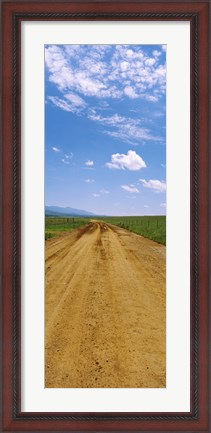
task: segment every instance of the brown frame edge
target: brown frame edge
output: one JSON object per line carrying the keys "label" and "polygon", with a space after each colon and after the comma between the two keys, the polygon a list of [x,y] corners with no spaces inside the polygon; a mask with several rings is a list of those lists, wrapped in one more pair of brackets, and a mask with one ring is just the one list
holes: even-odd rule
{"label": "brown frame edge", "polygon": [[[165,1],[132,3],[126,2],[71,2],[63,3],[7,1],[2,1],[2,49],[3,53],[2,86],[2,133],[3,137],[2,152],[2,236],[3,252],[2,269],[3,273],[2,306],[2,344],[3,348],[2,367],[3,371],[2,390],[3,407],[2,414],[2,431],[138,431],[210,431],[208,404],[208,263],[209,254],[208,237],[208,150],[208,124],[209,116],[208,85],[209,69],[208,32],[210,1],[190,1],[186,0],[178,3]],[[127,414],[107,413],[68,413],[20,413],[20,387],[21,383],[20,372],[20,265],[20,212],[21,206],[20,197],[21,189],[20,154],[21,148],[20,131],[20,24],[22,19],[53,19],[55,13],[61,19],[112,19],[151,19],[161,20],[165,19],[190,20],[192,27],[192,39],[193,55],[191,73],[191,118],[192,152],[191,156],[192,166],[191,184],[192,212],[191,232],[192,252],[191,292],[192,296],[191,311],[192,318],[191,327],[192,336],[191,357],[191,413],[156,414],[132,413]]]}

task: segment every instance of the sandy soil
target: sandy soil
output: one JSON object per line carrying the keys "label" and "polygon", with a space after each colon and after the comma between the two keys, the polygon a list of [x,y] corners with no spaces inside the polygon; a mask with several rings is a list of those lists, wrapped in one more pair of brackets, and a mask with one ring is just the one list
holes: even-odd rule
{"label": "sandy soil", "polygon": [[158,388],[166,386],[166,299],[165,278],[166,248],[152,241],[109,224],[94,222],[63,237],[46,241],[46,289],[45,316],[46,320],[45,339],[46,346],[45,355],[45,386],[54,388],[129,387],[152,387]]}

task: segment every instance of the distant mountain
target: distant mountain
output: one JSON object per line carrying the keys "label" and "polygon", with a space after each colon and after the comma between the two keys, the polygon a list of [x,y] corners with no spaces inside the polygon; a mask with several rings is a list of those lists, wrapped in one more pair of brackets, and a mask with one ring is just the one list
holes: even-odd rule
{"label": "distant mountain", "polygon": [[69,207],[65,207],[65,208],[57,206],[45,206],[45,215],[48,216],[80,216],[89,217],[96,216],[96,215],[90,212],[78,209],[76,209]]}

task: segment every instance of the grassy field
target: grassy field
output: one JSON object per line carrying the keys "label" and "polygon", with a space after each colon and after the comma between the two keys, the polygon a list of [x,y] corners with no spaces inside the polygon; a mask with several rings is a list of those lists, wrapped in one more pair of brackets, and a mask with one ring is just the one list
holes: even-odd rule
{"label": "grassy field", "polygon": [[132,232],[134,232],[155,241],[162,244],[166,245],[166,216],[130,216],[132,217],[126,216],[128,217],[109,217],[103,218],[103,221],[113,224],[126,229]]}
{"label": "grassy field", "polygon": [[64,233],[69,232],[70,232],[75,229],[85,225],[89,223],[90,219],[86,218],[74,217],[46,217],[45,220],[45,240],[47,240],[53,237],[58,236]]}

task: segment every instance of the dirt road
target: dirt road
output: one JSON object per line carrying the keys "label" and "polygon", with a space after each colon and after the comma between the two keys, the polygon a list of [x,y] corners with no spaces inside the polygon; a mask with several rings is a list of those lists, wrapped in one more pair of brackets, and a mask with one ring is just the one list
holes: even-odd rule
{"label": "dirt road", "polygon": [[87,226],[63,237],[46,241],[46,291],[45,314],[46,319],[45,386],[53,388],[126,387],[166,387],[166,301],[165,278],[165,247],[135,234],[108,224],[93,221]]}

